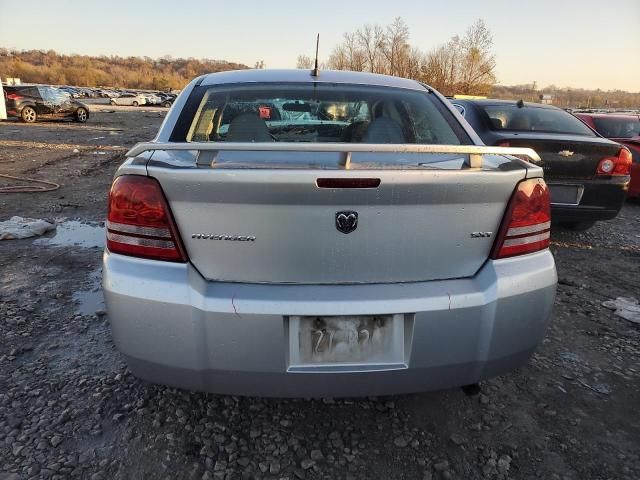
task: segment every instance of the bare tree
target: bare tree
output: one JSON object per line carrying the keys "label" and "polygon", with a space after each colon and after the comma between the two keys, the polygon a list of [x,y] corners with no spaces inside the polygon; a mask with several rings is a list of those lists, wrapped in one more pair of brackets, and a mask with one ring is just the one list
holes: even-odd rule
{"label": "bare tree", "polygon": [[492,52],[493,43],[492,35],[483,20],[480,19],[467,30],[461,42],[462,52],[459,87],[461,93],[475,95],[488,93],[492,85],[496,83],[495,70],[495,56]]}
{"label": "bare tree", "polygon": [[386,38],[383,28],[378,25],[365,25],[363,28],[356,31],[356,37],[361,48],[367,60],[366,70],[375,73],[385,73],[385,65],[383,51],[385,47]]}
{"label": "bare tree", "polygon": [[344,45],[347,56],[350,71],[365,71],[366,63],[366,56],[364,52],[360,47],[356,33],[344,33]]}
{"label": "bare tree", "polygon": [[447,43],[436,48],[429,52],[426,56],[423,69],[424,81],[443,93],[449,95],[455,94],[458,83],[462,52],[461,41],[458,36],[453,36]]}
{"label": "bare tree", "polygon": [[409,36],[409,32],[408,28],[404,22],[400,17],[396,17],[393,23],[387,26],[383,51],[387,61],[388,71],[389,75],[397,75],[402,76],[402,71],[406,58],[407,52],[410,48],[408,42]]}
{"label": "bare tree", "polygon": [[337,70],[349,70],[349,64],[345,50],[344,45],[340,44],[334,48],[329,58],[328,63],[329,68]]}
{"label": "bare tree", "polygon": [[306,55],[302,54],[298,56],[296,68],[301,69],[309,69],[313,68],[314,64],[314,59]]}
{"label": "bare tree", "polygon": [[479,20],[466,31],[463,37],[455,36],[444,44],[435,47],[426,53],[409,43],[409,30],[402,18],[398,17],[387,27],[376,25],[365,25],[352,33],[345,33],[342,42],[333,49],[328,62],[330,68],[341,70],[366,71],[377,73],[382,73],[416,79],[430,84],[444,93],[451,95],[458,93],[481,95],[486,95],[496,82],[495,73],[495,57],[492,51],[493,44],[491,33],[483,21]]}

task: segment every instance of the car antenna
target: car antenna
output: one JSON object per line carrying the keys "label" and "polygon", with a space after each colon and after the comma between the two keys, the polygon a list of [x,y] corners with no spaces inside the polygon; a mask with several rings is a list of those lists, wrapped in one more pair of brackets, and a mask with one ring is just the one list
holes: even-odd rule
{"label": "car antenna", "polygon": [[319,75],[318,60],[319,40],[319,32],[317,35],[316,49],[315,60],[315,64],[314,68],[311,72],[311,76],[316,77],[320,76]]}

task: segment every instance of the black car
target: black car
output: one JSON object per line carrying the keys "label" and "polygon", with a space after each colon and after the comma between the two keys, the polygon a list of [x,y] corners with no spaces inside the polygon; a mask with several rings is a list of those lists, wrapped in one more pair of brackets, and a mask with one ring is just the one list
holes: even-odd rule
{"label": "black car", "polygon": [[167,93],[163,92],[159,92],[154,95],[158,96],[161,100],[161,106],[166,107],[171,107],[177,96],[174,94]]}
{"label": "black car", "polygon": [[521,147],[532,147],[541,158],[546,180],[551,192],[553,220],[572,228],[581,230],[589,228],[596,221],[614,218],[622,207],[628,187],[631,156],[628,149],[601,136],[566,111],[550,105],[502,100],[468,100],[450,99],[452,103],[470,124],[486,145]]}
{"label": "black car", "polygon": [[73,99],[70,94],[55,87],[36,85],[19,85],[17,86],[3,86],[8,116],[17,117],[28,123],[33,123],[39,118],[71,118],[76,121],[83,123],[89,119],[89,110],[86,105]]}

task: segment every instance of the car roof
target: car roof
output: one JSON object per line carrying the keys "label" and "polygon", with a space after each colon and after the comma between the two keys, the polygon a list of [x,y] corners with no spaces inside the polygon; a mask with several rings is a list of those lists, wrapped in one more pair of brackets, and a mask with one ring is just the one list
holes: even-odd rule
{"label": "car roof", "polygon": [[[451,103],[468,103],[486,106],[515,105],[521,100],[490,99],[450,99]],[[523,102],[523,107],[542,108],[558,110],[563,110],[556,106],[551,105],[532,102]]]}
{"label": "car roof", "polygon": [[637,120],[640,116],[639,114],[625,113],[624,114],[620,113],[597,113],[579,112],[575,112],[574,115],[585,116],[592,118],[622,118],[631,120],[632,119]]}
{"label": "car roof", "polygon": [[317,77],[312,76],[310,70],[306,69],[250,69],[248,70],[238,70],[207,74],[202,79],[200,84],[205,86],[225,84],[246,83],[294,82],[299,83],[305,82],[324,83],[343,83],[393,87],[418,90],[424,91],[426,87],[415,80],[371,73],[346,71],[321,70]]}

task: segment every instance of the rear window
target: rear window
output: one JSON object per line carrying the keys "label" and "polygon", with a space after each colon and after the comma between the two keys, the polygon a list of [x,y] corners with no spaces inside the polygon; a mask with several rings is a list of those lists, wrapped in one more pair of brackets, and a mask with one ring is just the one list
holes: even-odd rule
{"label": "rear window", "polygon": [[600,117],[593,118],[593,120],[596,130],[605,137],[610,138],[630,138],[640,136],[640,118],[632,118],[611,116],[606,118]]}
{"label": "rear window", "polygon": [[489,125],[492,130],[526,131],[570,134],[590,136],[594,136],[593,132],[579,120],[564,110],[552,108],[543,108],[527,106],[521,107],[515,105],[506,104],[502,105],[478,105],[488,117]]}
{"label": "rear window", "polygon": [[433,95],[426,92],[383,87],[337,84],[273,84],[201,87],[194,92],[188,106],[184,110],[172,137],[173,141],[222,142],[292,142],[345,143],[427,144],[453,144],[470,143],[469,139],[455,119]]}
{"label": "rear window", "polygon": [[38,87],[32,86],[24,87],[26,86],[15,86],[13,87],[3,87],[6,92],[13,93],[24,96],[37,97],[35,98],[39,98]]}

